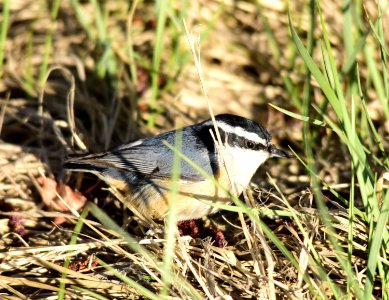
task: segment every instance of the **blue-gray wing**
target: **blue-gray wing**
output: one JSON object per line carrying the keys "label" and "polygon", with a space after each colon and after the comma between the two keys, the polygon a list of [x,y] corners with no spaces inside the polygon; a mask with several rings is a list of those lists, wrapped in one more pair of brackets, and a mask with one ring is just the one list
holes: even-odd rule
{"label": "blue-gray wing", "polygon": [[[163,142],[164,141],[174,146],[176,133],[175,130],[167,133],[128,144],[123,145],[101,154],[94,156],[95,166],[97,162],[102,168],[114,168],[126,172],[133,172],[153,178],[170,178],[172,174],[172,168],[174,156],[174,152],[167,147]],[[214,175],[216,171],[214,159],[215,160],[214,149],[205,146],[203,140],[198,138],[192,131],[191,127],[187,127],[182,130],[182,145],[181,150],[188,158],[197,163],[197,165],[209,174]],[[180,178],[184,180],[196,181],[205,180],[203,176],[185,161],[181,160]]]}

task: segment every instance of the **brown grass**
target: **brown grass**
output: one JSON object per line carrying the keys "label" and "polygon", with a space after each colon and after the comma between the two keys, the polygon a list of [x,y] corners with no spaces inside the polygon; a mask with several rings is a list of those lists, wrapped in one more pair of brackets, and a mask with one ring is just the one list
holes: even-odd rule
{"label": "brown grass", "polygon": [[[66,283],[67,298],[94,298],[76,287],[87,288],[110,299],[137,299],[143,297],[139,291],[117,279],[112,273],[99,265],[98,258],[146,288],[158,294],[163,284],[156,263],[130,249],[118,233],[103,226],[92,217],[86,220],[75,245],[68,245],[79,217],[70,213],[51,211],[41,201],[38,177],[45,176],[64,182],[97,204],[122,226],[157,259],[163,259],[163,226],[159,223],[149,230],[92,176],[65,174],[62,165],[66,155],[77,150],[96,152],[145,135],[155,134],[174,127],[175,120],[180,119],[185,125],[208,117],[208,110],[201,91],[195,67],[191,60],[181,70],[171,67],[172,43],[167,32],[162,60],[158,104],[161,110],[154,128],[145,127],[148,117],[147,104],[150,97],[150,75],[155,27],[154,5],[142,3],[138,5],[130,28],[133,46],[136,53],[137,79],[132,79],[130,69],[131,58],[126,50],[129,9],[124,1],[110,1],[104,4],[109,16],[107,25],[117,66],[115,76],[98,77],[96,70],[104,49],[98,40],[96,27],[90,36],[81,25],[69,1],[62,2],[57,20],[52,23],[46,1],[12,1],[3,77],[0,82],[1,108],[5,116],[1,120],[0,169],[0,299],[48,299],[57,295],[61,281]],[[250,219],[231,212],[221,212],[206,221],[225,231],[228,244],[221,248],[213,246],[210,240],[194,240],[184,236],[178,239],[174,260],[174,271],[178,279],[187,281],[201,297],[213,299],[315,299],[302,279],[302,274],[309,274],[314,287],[331,297],[329,288],[316,276],[308,239],[312,242],[326,271],[335,282],[345,287],[345,273],[340,267],[314,204],[309,178],[297,160],[281,161],[273,160],[259,171],[245,200],[250,206],[303,213],[302,226],[310,235],[304,237],[292,217],[261,217],[300,263],[300,269],[296,270]],[[194,31],[209,27],[209,36],[201,45],[201,59],[209,98],[215,113],[230,112],[261,121],[273,135],[275,143],[284,147],[288,145],[302,154],[302,123],[285,116],[269,107],[268,102],[293,110],[293,105],[285,89],[283,78],[288,73],[296,84],[304,82],[299,69],[303,63],[297,56],[297,67],[290,68],[289,30],[285,3],[260,1],[260,9],[253,4],[242,1],[220,3],[216,1],[188,3],[186,22]],[[339,147],[339,140],[324,131],[323,144],[317,146],[317,162],[320,171],[319,176],[341,194],[348,196],[349,186],[343,179],[349,177],[350,164]],[[335,1],[326,1],[322,6],[339,63],[343,60],[340,28],[341,8]],[[354,266],[363,282],[366,261],[367,225],[357,220],[354,226]],[[340,246],[347,247],[348,213],[323,189],[336,228],[339,241],[346,241]],[[45,51],[45,37],[53,25],[53,40],[49,63],[52,68],[45,83],[41,85],[38,78]],[[308,31],[307,10],[294,15],[302,36]],[[189,298],[183,286],[173,285],[169,298]],[[371,102],[369,106],[381,131],[386,133],[382,115]],[[267,177],[266,172],[275,179],[292,208],[288,208]],[[89,1],[81,5],[91,22],[96,11]],[[184,32],[178,41],[191,59]],[[57,216],[65,216],[68,222],[57,226],[51,221]],[[323,96],[315,89],[313,96],[319,100]],[[63,268],[65,259],[70,259],[70,268]],[[265,30],[272,29],[274,42]],[[367,68],[361,63],[361,73]],[[294,7],[302,5],[298,0]]]}

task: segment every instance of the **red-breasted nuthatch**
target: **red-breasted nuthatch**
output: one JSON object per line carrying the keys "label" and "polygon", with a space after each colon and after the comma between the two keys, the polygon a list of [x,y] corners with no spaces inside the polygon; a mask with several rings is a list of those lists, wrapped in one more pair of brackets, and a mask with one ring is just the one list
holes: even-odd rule
{"label": "red-breasted nuthatch", "polygon": [[[173,160],[175,153],[162,142],[165,141],[174,146],[178,130],[174,130],[119,146],[103,153],[72,156],[65,161],[64,167],[71,170],[89,172],[94,174],[107,183],[125,192],[126,200],[137,207],[140,212],[151,218],[163,218],[167,215],[170,192]],[[179,129],[182,134],[182,143],[181,152],[218,181],[223,186],[231,189],[231,182],[235,187],[235,193],[239,196],[249,184],[252,177],[261,164],[271,157],[292,157],[288,152],[278,149],[271,143],[271,136],[265,128],[256,122],[239,116],[228,114],[223,114],[215,117],[216,122],[223,146],[223,151],[219,151],[215,144],[215,132],[213,123],[211,119]],[[177,220],[198,219],[219,210],[201,200],[209,200],[217,202],[231,202],[226,194],[211,180],[203,176],[185,161],[181,160],[180,177],[178,181],[179,191],[176,200]],[[222,159],[219,152],[223,153]]]}

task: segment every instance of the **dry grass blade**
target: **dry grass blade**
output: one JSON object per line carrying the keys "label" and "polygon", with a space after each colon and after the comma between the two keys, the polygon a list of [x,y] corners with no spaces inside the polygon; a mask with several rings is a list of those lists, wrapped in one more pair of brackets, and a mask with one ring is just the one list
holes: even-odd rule
{"label": "dry grass blade", "polygon": [[[356,179],[351,158],[341,136],[341,123],[315,80],[306,76],[306,66],[290,36],[286,5],[282,2],[256,1],[171,1],[166,8],[165,31],[160,40],[160,64],[158,77],[151,73],[158,21],[155,4],[147,1],[68,1],[20,0],[1,3],[1,11],[9,10],[9,18],[0,17],[2,23],[0,101],[0,299],[49,299],[59,297],[61,286],[66,285],[66,297],[77,299],[103,297],[111,299],[134,299],[144,297],[142,291],[119,279],[119,272],[152,294],[167,299],[289,299],[340,298],[353,291],[348,275],[337,258],[340,254],[352,267],[358,285],[361,289],[365,286],[375,223],[371,223],[362,204],[361,183]],[[166,242],[163,223],[140,214],[119,191],[106,187],[94,177],[83,174],[66,174],[62,163],[68,154],[80,151],[98,152],[119,144],[172,129],[177,119],[189,124],[220,113],[234,113],[259,121],[272,133],[274,144],[286,149],[289,145],[302,160],[269,160],[253,179],[252,187],[241,201],[245,209],[238,205],[209,217],[205,222],[212,234],[223,232],[225,240],[221,247],[216,247],[213,240],[178,236],[172,256],[171,279],[163,280],[161,264]],[[382,106],[389,94],[385,64],[387,54],[389,15],[382,3],[380,8],[373,2],[351,2],[343,7],[337,1],[323,1],[320,5],[329,48],[313,43],[312,61],[328,80],[334,80],[331,70],[343,70],[337,91],[345,94],[345,111],[351,115],[353,136],[361,140],[368,165],[377,177],[375,193],[377,213],[388,191],[386,157],[389,150],[389,124]],[[106,212],[120,227],[112,228],[89,214],[78,231],[73,227],[80,224],[78,210],[56,210],[42,201],[41,196],[45,190],[38,179],[43,176],[59,185],[63,184]],[[293,25],[304,46],[309,36],[317,42],[324,35],[317,18],[305,1],[299,0],[289,4]],[[371,267],[379,273],[369,280],[374,298],[387,298],[387,249],[381,246]],[[317,173],[313,174],[304,167],[306,156],[304,130],[308,127],[312,134],[311,144]],[[315,201],[318,191],[328,209],[333,232],[324,225]],[[157,112],[148,110],[152,82],[158,91]],[[294,267],[269,235],[273,233],[298,264]],[[214,140],[223,157],[223,143],[216,129]],[[154,129],[145,126],[153,113],[156,117]],[[319,181],[318,188],[312,189],[312,177]],[[333,66],[329,60],[328,48],[333,51]],[[98,263],[103,262],[114,270],[108,271]],[[263,229],[256,220],[263,222],[270,230]],[[50,37],[50,52],[46,47],[48,33]],[[58,218],[65,220],[60,226],[54,222]],[[40,75],[43,64],[49,72]],[[132,237],[131,242],[125,240],[125,233]],[[329,241],[337,240],[338,250]],[[199,32],[191,35],[187,27]],[[172,282],[168,290],[163,282]],[[233,193],[235,182],[230,182]]]}

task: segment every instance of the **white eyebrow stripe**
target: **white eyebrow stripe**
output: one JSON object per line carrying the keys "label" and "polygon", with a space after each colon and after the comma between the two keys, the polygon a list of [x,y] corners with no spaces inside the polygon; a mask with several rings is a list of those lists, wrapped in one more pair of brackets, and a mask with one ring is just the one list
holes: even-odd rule
{"label": "white eyebrow stripe", "polygon": [[240,127],[234,127],[230,125],[223,122],[217,121],[217,123],[218,127],[227,133],[234,133],[239,136],[243,137],[256,143],[259,143],[263,145],[267,145],[268,143],[266,140],[260,137],[256,134],[251,132],[248,132],[244,130]]}

